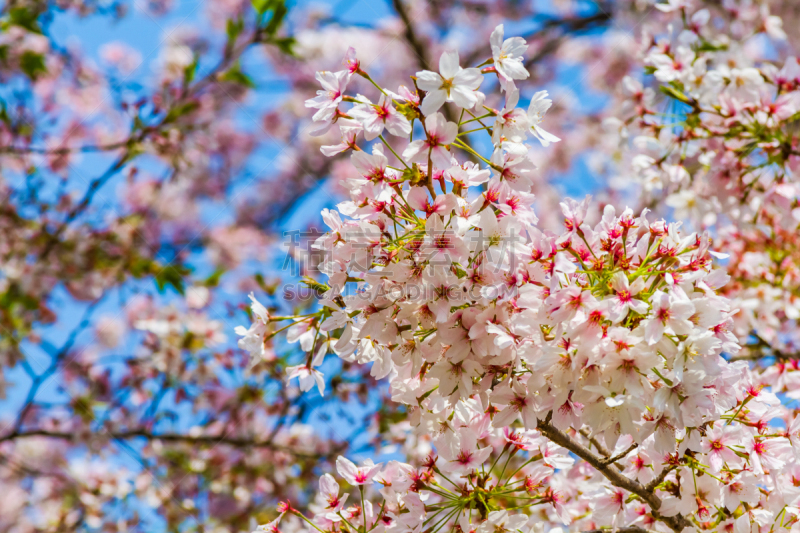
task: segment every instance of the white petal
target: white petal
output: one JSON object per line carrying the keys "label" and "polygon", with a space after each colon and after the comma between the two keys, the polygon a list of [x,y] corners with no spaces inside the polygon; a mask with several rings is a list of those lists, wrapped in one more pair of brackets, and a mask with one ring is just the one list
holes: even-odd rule
{"label": "white petal", "polygon": [[441,76],[435,72],[427,71],[416,72],[417,81],[417,85],[421,90],[430,91],[438,89],[442,86],[443,81]]}
{"label": "white petal", "polygon": [[477,97],[474,91],[463,86],[454,86],[450,92],[450,99],[458,106],[462,108],[469,109],[473,108],[477,101]]}
{"label": "white petal", "polygon": [[445,103],[447,96],[446,92],[443,90],[433,90],[426,95],[420,107],[421,112],[426,116],[428,116],[436,112]]}
{"label": "white petal", "polygon": [[458,74],[460,69],[458,52],[454,50],[447,50],[440,56],[439,65],[440,74],[445,79],[452,79]]}
{"label": "white petal", "polygon": [[499,24],[493,31],[490,37],[490,44],[492,48],[493,55],[498,55],[502,48],[504,32],[504,28],[503,24]]}
{"label": "white petal", "polygon": [[482,84],[483,76],[478,68],[468,68],[462,70],[455,75],[454,80],[454,84],[457,86],[464,86],[472,89],[476,89]]}

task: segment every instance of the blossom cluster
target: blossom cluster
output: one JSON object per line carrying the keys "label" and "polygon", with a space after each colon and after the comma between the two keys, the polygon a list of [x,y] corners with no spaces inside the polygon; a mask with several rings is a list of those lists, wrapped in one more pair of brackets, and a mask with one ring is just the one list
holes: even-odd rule
{"label": "blossom cluster", "polygon": [[641,200],[655,205],[654,197],[666,197],[661,207],[672,209],[674,216],[700,229],[713,229],[718,237],[718,246],[733,254],[727,268],[734,281],[723,290],[740,310],[734,317],[734,333],[741,339],[748,339],[744,356],[755,358],[765,355],[786,358],[797,352],[798,279],[796,231],[800,217],[797,207],[800,196],[796,175],[798,152],[793,130],[800,108],[800,67],[792,54],[778,59],[757,50],[771,46],[782,48],[787,36],[780,17],[771,14],[768,5],[731,2],[712,7],[678,0],[658,7],[672,17],[669,31],[643,44],[645,70],[665,102],[639,77],[628,77],[623,84],[625,95],[632,103],[623,117],[607,119],[608,129],[619,131],[625,167],[635,169],[628,183],[639,184]]}
{"label": "blossom cluster", "polygon": [[[485,486],[492,448],[480,442],[500,433],[519,435],[519,449],[538,449],[542,461],[554,443],[583,459],[590,482],[565,481],[568,506],[555,512],[559,522],[572,526],[644,525],[675,530],[788,529],[796,523],[800,493],[791,488],[797,457],[791,450],[799,424],[795,419],[786,432],[769,425],[772,418],[789,417],[777,397],[755,381],[746,363],[727,361],[741,349],[732,331],[735,308],[720,292],[730,277],[713,262],[728,256],[714,251],[711,235],[683,232],[680,223],[649,219],[647,213],[605,206],[598,222],[589,224],[590,199],[562,201],[563,232],[539,230],[531,192],[536,167],[525,140],[532,136],[544,146],[560,140],[541,126],[551,102],[544,91],[533,94],[527,111],[518,108],[525,42],[518,38],[503,39],[502,25],[491,36],[491,58],[474,67],[461,67],[457,52],[443,52],[437,73],[423,70],[412,77],[415,87],[383,88],[364,71],[352,50],[342,71],[317,73],[323,88],[308,104],[321,131],[338,126],[342,143],[322,148],[326,156],[349,150],[359,177],[344,182],[351,198],[322,215],[330,230],[315,243],[326,256],[320,268],[328,277],[321,311],[300,317],[272,317],[254,300],[255,322],[239,343],[257,356],[263,341],[276,333],[271,323],[289,320],[288,333],[309,356],[305,364],[291,369],[305,390],[325,382],[318,368],[330,351],[351,363],[370,364],[374,378],[389,379],[393,401],[406,405],[416,431],[439,436],[428,468],[456,472],[460,514]],[[419,513],[410,501],[408,523],[383,512],[399,499],[387,496],[381,512],[368,512],[366,503],[355,510],[364,531],[392,524],[399,532],[420,530]],[[376,103],[361,94],[347,95],[347,85],[354,75],[370,80],[379,94]],[[354,517],[336,508],[314,524],[320,531],[332,530]],[[497,86],[506,96],[501,110],[486,107],[482,86]],[[468,134],[485,131],[493,148],[486,158],[473,148]],[[470,512],[463,524],[455,513],[434,528],[473,523]],[[377,467],[367,466],[348,481],[372,478]],[[483,512],[479,527],[504,528]],[[362,134],[367,141],[378,139],[367,151],[357,141]],[[529,519],[511,517],[514,531]],[[533,524],[552,519],[534,514]],[[523,510],[536,503],[512,505]]]}
{"label": "blossom cluster", "polygon": [[[554,445],[532,432],[499,431],[492,428],[489,414],[476,412],[474,404],[459,412],[456,418],[458,437],[441,435],[436,446],[443,451],[441,456],[430,455],[419,468],[397,461],[377,465],[369,460],[357,465],[340,455],[336,463],[338,475],[351,489],[358,489],[358,495],[344,491],[332,474],[324,474],[319,481],[319,491],[309,507],[314,516],[310,519],[287,502],[279,507],[282,514],[270,523],[259,527],[260,531],[274,532],[286,526],[294,530],[297,524],[286,524],[283,513],[298,516],[317,531],[341,531],[345,530],[389,532],[418,531],[427,526],[439,527],[452,525],[466,532],[473,531],[488,533],[493,531],[542,530],[540,517],[511,513],[497,508],[499,504],[511,507],[514,502],[541,506],[541,514],[568,517],[564,494],[546,486],[555,479],[564,479],[575,462],[564,448]],[[474,467],[484,462],[495,448],[499,451],[494,462],[480,471]],[[489,438],[493,445],[477,448],[476,441]],[[476,451],[467,459],[455,462],[452,457],[469,455],[471,447]]]}

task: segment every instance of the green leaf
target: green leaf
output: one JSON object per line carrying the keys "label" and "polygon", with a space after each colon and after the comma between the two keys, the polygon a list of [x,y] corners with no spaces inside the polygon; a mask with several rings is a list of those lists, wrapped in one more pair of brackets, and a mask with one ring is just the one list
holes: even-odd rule
{"label": "green leaf", "polygon": [[172,286],[174,290],[175,290],[182,295],[185,293],[185,288],[184,277],[190,274],[191,270],[185,266],[181,265],[168,264],[157,272],[155,276],[155,281],[158,288],[159,292],[164,293],[167,286]]}
{"label": "green leaf", "polygon": [[229,39],[232,43],[242,31],[244,27],[244,22],[240,16],[237,20],[227,19],[226,30]]}
{"label": "green leaf", "polygon": [[199,107],[199,102],[195,101],[187,101],[189,102],[184,102],[170,109],[167,115],[164,120],[164,123],[172,122],[176,120],[182,116],[186,115],[190,113]]}
{"label": "green leaf", "polygon": [[199,58],[196,54],[191,64],[185,67],[183,72],[184,76],[184,86],[188,86],[192,82],[196,74]]}
{"label": "green leaf", "polygon": [[276,4],[275,0],[251,0],[251,3],[256,12],[260,14],[264,14],[265,13],[272,8],[273,4]]}
{"label": "green leaf", "polygon": [[207,287],[214,287],[218,286],[221,277],[225,272],[224,268],[219,267],[202,283]]}
{"label": "green leaf", "polygon": [[47,71],[44,60],[44,56],[35,53],[31,51],[25,51],[20,58],[20,66],[22,70],[30,79],[35,80],[39,77],[39,75],[47,73]]}
{"label": "green leaf", "polygon": [[11,125],[11,120],[8,114],[6,102],[0,98],[0,121],[8,125]]}
{"label": "green leaf", "polygon": [[38,13],[25,7],[14,7],[8,10],[8,23],[22,27],[32,32],[42,33],[37,20],[40,13]]}
{"label": "green leaf", "polygon": [[728,44],[714,44],[708,41],[704,40],[694,48],[698,52],[713,52],[724,51],[728,50]]}
{"label": "green leaf", "polygon": [[271,36],[274,36],[280,27],[285,17],[289,13],[283,1],[275,2],[273,14],[265,29],[266,33]]}
{"label": "green leaf", "polygon": [[283,37],[279,38],[274,38],[270,40],[271,44],[275,45],[281,52],[287,55],[291,56],[295,56],[294,47],[297,41],[292,37]]}
{"label": "green leaf", "polygon": [[300,282],[312,289],[320,292],[321,293],[327,292],[331,288],[326,284],[321,283],[311,278],[306,276]]}
{"label": "green leaf", "polygon": [[150,259],[138,258],[131,262],[129,267],[131,275],[135,278],[141,278],[149,274],[151,271],[153,263]]}
{"label": "green leaf", "polygon": [[675,99],[687,104],[691,102],[690,98],[685,95],[681,92],[674,88],[670,86],[660,85],[660,90],[667,95]]}
{"label": "green leaf", "polygon": [[255,88],[255,84],[249,76],[242,72],[239,64],[237,63],[232,66],[229,70],[219,75],[219,80],[222,81],[238,84],[250,88]]}

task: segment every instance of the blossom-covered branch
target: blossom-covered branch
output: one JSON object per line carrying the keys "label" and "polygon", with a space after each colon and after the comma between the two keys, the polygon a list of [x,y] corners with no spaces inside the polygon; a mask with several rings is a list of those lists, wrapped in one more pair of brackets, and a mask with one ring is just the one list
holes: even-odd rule
{"label": "blossom-covered branch", "polygon": [[[345,58],[343,71],[317,73],[323,89],[307,102],[321,133],[338,127],[342,143],[321,147],[327,156],[349,151],[358,176],[344,182],[351,199],[322,214],[330,231],[316,240],[327,282],[312,282],[323,295],[318,313],[273,317],[251,294],[254,323],[238,329],[240,344],[258,361],[265,341],[284,331],[308,354],[306,362],[288,370],[305,391],[315,386],[324,394],[324,376],[318,369],[331,351],[346,362],[371,365],[372,376],[390,381],[393,400],[406,405],[416,431],[434,435],[435,451],[424,463],[429,476],[444,476],[432,489],[394,480],[415,478],[411,465],[357,466],[340,457],[339,473],[358,487],[383,474],[380,511],[363,504],[304,520],[322,532],[346,526],[366,533],[376,528],[415,532],[433,520],[431,529],[513,530],[559,522],[576,529],[646,525],[675,531],[745,529],[770,521],[773,527],[789,528],[796,523],[796,496],[789,497],[765,472],[788,478],[796,458],[790,451],[799,419],[787,420],[789,432],[768,425],[778,398],[757,384],[747,364],[725,360],[741,349],[733,331],[735,308],[720,292],[730,278],[713,260],[726,257],[714,250],[710,233],[682,233],[678,224],[606,205],[599,222],[589,225],[590,198],[561,202],[565,228],[559,233],[538,229],[531,191],[536,173],[527,137],[546,147],[561,140],[543,127],[551,103],[545,90],[531,94],[527,111],[519,109],[526,43],[518,37],[505,38],[502,24],[491,35],[491,57],[479,65],[462,67],[456,51],[443,51],[437,72],[424,70],[411,77],[415,87],[384,88],[365,70],[352,49]],[[547,462],[560,449],[583,459],[575,468],[586,475],[587,486],[570,486],[565,463]],[[511,447],[532,452],[507,480],[493,470]],[[379,103],[364,94],[348,95],[350,79],[367,78],[379,93]],[[486,133],[493,151],[483,156],[460,137]],[[506,94],[503,109],[487,107],[484,84]],[[531,501],[509,505],[502,500],[525,487]],[[587,434],[604,456],[595,454],[569,435]],[[539,504],[552,505],[552,514],[537,513]],[[368,150],[358,140],[361,135],[375,141]],[[504,437],[506,446],[490,445]]]}

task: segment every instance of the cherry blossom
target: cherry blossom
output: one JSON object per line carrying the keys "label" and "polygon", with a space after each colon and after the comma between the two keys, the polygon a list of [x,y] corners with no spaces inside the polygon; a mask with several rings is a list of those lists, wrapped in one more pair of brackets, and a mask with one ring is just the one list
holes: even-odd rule
{"label": "cherry blossom", "polygon": [[543,120],[545,114],[552,104],[552,102],[548,97],[547,91],[538,91],[532,98],[527,112],[528,118],[533,134],[540,142],[543,146],[547,146],[551,143],[560,141],[559,138],[543,129],[540,125]]}
{"label": "cherry blossom", "polygon": [[490,42],[491,46],[493,63],[501,82],[508,91],[513,88],[513,79],[522,80],[529,77],[529,73],[524,65],[522,57],[528,46],[524,39],[520,37],[513,37],[503,40],[504,28],[502,24],[495,28],[491,35]]}
{"label": "cherry blossom", "polygon": [[460,68],[458,51],[448,50],[441,55],[439,61],[439,73],[424,70],[416,73],[418,87],[427,93],[420,107],[421,112],[427,116],[436,112],[446,102],[453,102],[460,107],[470,109],[478,103],[479,98],[476,92],[482,81],[481,72],[475,68]]}
{"label": "cherry blossom", "polygon": [[[381,94],[377,104],[373,104],[367,100],[365,104],[359,105],[350,112],[350,115],[362,124],[365,134],[366,140],[372,140],[383,132],[384,128],[389,131],[392,135],[403,136],[410,133],[411,126],[407,119],[398,112],[391,103],[391,99],[385,94]],[[365,97],[360,97],[359,100],[364,101]]]}
{"label": "cherry blossom", "polygon": [[433,164],[441,169],[450,168],[450,158],[449,145],[457,138],[458,127],[455,123],[447,121],[441,113],[435,112],[426,120],[426,139],[415,141],[408,144],[402,154],[403,158],[411,162],[424,163],[430,159]]}
{"label": "cherry blossom", "polygon": [[340,456],[336,460],[337,471],[346,481],[352,485],[363,485],[372,482],[373,478],[381,468],[380,464],[377,465],[369,463],[359,467],[344,457]]}

